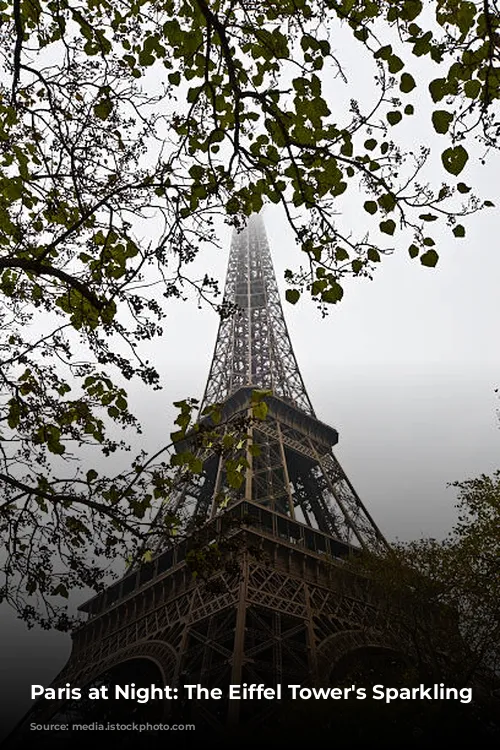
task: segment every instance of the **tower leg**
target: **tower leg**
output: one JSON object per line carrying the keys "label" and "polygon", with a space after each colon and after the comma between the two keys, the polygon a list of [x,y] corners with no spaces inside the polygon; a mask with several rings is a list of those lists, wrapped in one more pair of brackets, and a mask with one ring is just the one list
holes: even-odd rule
{"label": "tower leg", "polygon": [[[246,607],[249,569],[248,554],[245,553],[243,561],[242,579],[240,583],[238,607],[236,619],[234,646],[234,653],[231,674],[231,684],[241,684],[243,667],[245,643]],[[238,723],[240,711],[240,702],[236,700],[230,700],[228,711],[228,724],[233,726]]]}

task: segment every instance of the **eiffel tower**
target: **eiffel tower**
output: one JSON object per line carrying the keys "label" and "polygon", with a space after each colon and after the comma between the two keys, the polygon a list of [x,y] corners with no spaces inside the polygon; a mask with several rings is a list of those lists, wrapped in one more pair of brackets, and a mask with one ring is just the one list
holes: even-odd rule
{"label": "eiffel tower", "polygon": [[[188,714],[197,722],[218,732],[229,726],[261,725],[277,706],[264,700],[228,700],[227,685],[329,685],[336,665],[354,651],[365,648],[394,649],[387,624],[367,584],[346,571],[345,560],[363,548],[378,550],[388,545],[331,450],[338,440],[338,431],[317,419],[302,379],[285,322],[264,225],[260,216],[253,216],[244,230],[233,234],[223,300],[237,311],[221,320],[202,407],[215,403],[223,404],[225,421],[251,409],[254,389],[266,390],[267,418],[250,426],[252,443],[258,446],[258,455],[251,455],[242,486],[237,492],[228,489],[223,457],[215,453],[204,457],[203,481],[186,488],[177,500],[177,510],[186,512],[204,531],[207,542],[226,532],[238,552],[238,563],[214,574],[219,586],[207,587],[194,578],[186,561],[189,539],[160,549],[152,562],[134,571],[80,607],[88,620],[74,632],[71,658],[52,686],[98,684],[103,675],[117,684],[155,684],[177,687],[180,697],[186,684],[221,690],[222,697],[152,702],[155,721]],[[50,711],[69,715],[62,702],[50,704]],[[46,700],[37,713],[39,722],[50,714]],[[218,499],[228,493],[232,500],[222,509]]]}

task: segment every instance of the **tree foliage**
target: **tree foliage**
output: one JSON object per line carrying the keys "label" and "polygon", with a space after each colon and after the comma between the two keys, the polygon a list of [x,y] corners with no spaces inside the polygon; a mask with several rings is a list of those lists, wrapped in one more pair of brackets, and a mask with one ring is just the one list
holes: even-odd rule
{"label": "tree foliage", "polygon": [[[204,459],[215,451],[224,461],[226,481],[225,494],[218,499],[221,507],[228,505],[241,486],[248,463],[248,451],[257,454],[258,448],[251,445],[248,431],[254,422],[266,419],[265,391],[255,390],[250,410],[232,416],[230,422],[222,420],[220,405],[208,406],[198,415],[199,402],[194,398],[177,402],[176,430],[171,434],[171,442],[149,456],[144,450],[129,461],[128,467],[115,475],[90,469],[85,472],[82,464],[78,464],[72,476],[66,478],[57,472],[58,466],[48,459],[44,446],[37,443],[16,453],[16,462],[23,453],[31,460],[39,460],[38,469],[29,471],[28,465],[17,466],[4,451],[5,467],[0,477],[3,484],[3,499],[0,505],[0,529],[4,542],[1,564],[3,579],[0,591],[0,601],[7,601],[30,628],[36,624],[44,628],[69,629],[75,624],[75,616],[67,605],[69,594],[80,590],[102,591],[106,583],[123,573],[124,564],[131,567],[150,562],[154,554],[169,541],[179,542],[187,536],[195,543],[186,559],[194,575],[206,580],[207,572],[228,556],[228,542],[222,538],[208,549],[196,546],[196,533],[200,524],[180,504],[187,484],[193,492],[203,480]],[[110,451],[110,442],[103,438],[97,442]],[[64,448],[64,435],[57,439]],[[86,444],[80,437],[79,446]]]}
{"label": "tree foliage", "polygon": [[[128,461],[129,471],[100,471],[91,450],[110,456],[127,447],[139,425],[129,407],[125,381],[138,377],[151,388],[160,387],[158,372],[144,356],[144,344],[162,333],[165,298],[182,298],[189,285],[211,300],[218,286],[212,277],[191,278],[189,264],[206,244],[215,242],[212,217],[219,213],[236,226],[267,203],[281,204],[306,261],[304,269],[288,270],[288,301],[295,304],[305,289],[325,308],[341,299],[345,278],[371,274],[390,244],[407,244],[410,256],[431,267],[438,263],[437,226],[458,240],[466,235],[461,218],[489,203],[478,200],[460,176],[470,158],[470,140],[477,137],[486,150],[497,148],[498,122],[495,107],[499,94],[498,11],[496,3],[437,0],[429,10],[420,0],[268,0],[130,0],[126,1],[0,0],[0,331],[1,370],[0,435],[1,527],[7,551],[2,561],[8,581],[1,593],[30,621],[36,615],[24,597],[36,592],[55,601],[74,585],[97,586],[104,571],[96,559],[116,555],[127,535],[140,538],[156,502],[168,501],[174,489],[144,456]],[[445,182],[436,187],[425,183],[426,148],[405,150],[397,135],[408,119],[429,116],[421,101],[431,104],[431,122],[442,143],[441,161]],[[368,100],[336,108],[336,94],[351,84],[344,61],[335,51],[349,44],[373,69]],[[358,206],[371,228],[345,227],[338,212],[347,196]],[[429,82],[420,79],[414,65],[422,57],[432,69]],[[54,569],[53,550],[65,566]],[[83,562],[89,547],[96,564]]]}
{"label": "tree foliage", "polygon": [[355,563],[378,583],[389,601],[398,603],[395,617],[412,646],[420,674],[438,682],[461,685],[474,684],[483,695],[499,685],[500,669],[500,470],[491,477],[483,476],[454,484],[458,491],[458,520],[452,531],[444,540],[424,539],[394,546],[385,558],[368,556]]}
{"label": "tree foliage", "polygon": [[[150,260],[162,266],[171,247],[184,262],[203,239],[212,239],[205,220],[210,211],[222,209],[236,222],[268,202],[281,203],[314,270],[327,273],[310,279],[314,296],[331,291],[342,276],[361,273],[380,260],[379,232],[391,236],[407,228],[414,234],[414,255],[432,248],[434,221],[454,224],[455,216],[479,208],[477,201],[467,199],[468,185],[454,181],[435,190],[417,181],[428,152],[405,153],[398,144],[397,125],[418,113],[417,96],[434,106],[431,116],[435,131],[444,136],[441,161],[449,179],[460,176],[469,158],[467,136],[474,132],[487,148],[497,147],[498,121],[494,106],[499,92],[498,17],[496,3],[438,0],[429,14],[419,0],[331,0],[258,3],[196,0],[88,2],[84,7],[65,1],[20,0],[1,9],[7,78],[2,95],[3,142],[7,147],[3,180],[5,245],[28,254],[9,261],[7,279],[22,271],[71,287],[71,300],[55,299],[78,327],[114,320],[114,308],[126,295],[131,274]],[[351,39],[364,59],[373,61],[373,106],[366,111],[353,99],[349,111],[335,111],[333,79],[347,77],[335,49]],[[375,238],[342,232],[334,220],[336,199],[348,192],[373,216]],[[131,237],[131,217],[152,206],[164,219],[163,243],[148,250]],[[417,58],[428,58],[437,77],[418,83],[411,69]],[[61,266],[70,257],[73,265],[64,278]]]}

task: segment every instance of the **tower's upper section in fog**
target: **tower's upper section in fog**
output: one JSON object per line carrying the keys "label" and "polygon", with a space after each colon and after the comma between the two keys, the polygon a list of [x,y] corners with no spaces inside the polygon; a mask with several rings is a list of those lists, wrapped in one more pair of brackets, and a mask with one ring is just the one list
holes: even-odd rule
{"label": "tower's upper section in fog", "polygon": [[314,415],[313,409],[299,371],[285,322],[264,225],[261,216],[251,216],[244,230],[233,234],[224,294],[224,301],[230,306],[236,306],[238,310],[221,321],[208,381],[202,405],[222,402],[239,388],[247,386],[272,390],[274,394],[291,403],[305,412]]}

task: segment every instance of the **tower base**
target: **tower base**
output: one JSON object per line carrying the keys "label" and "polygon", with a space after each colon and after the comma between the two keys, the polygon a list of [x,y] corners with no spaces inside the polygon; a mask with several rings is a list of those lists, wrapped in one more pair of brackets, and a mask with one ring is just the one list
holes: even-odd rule
{"label": "tower base", "polygon": [[[56,689],[68,685],[81,689],[82,700],[40,700],[23,724],[30,723],[107,724],[196,725],[196,731],[228,738],[250,731],[267,736],[298,704],[305,704],[298,690],[342,685],[350,655],[357,653],[384,654],[388,665],[398,660],[401,643],[391,624],[388,609],[381,607],[368,581],[347,570],[346,560],[356,550],[322,532],[250,502],[243,500],[203,528],[203,543],[222,537],[227,552],[220,569],[203,582],[193,577],[186,542],[165,552],[134,575],[135,589],[126,578],[83,606],[90,618],[73,633],[73,648],[69,661],[51,686]],[[170,688],[169,698],[143,700],[152,686]],[[89,688],[107,688],[108,699],[86,700]],[[235,686],[231,700],[228,686]],[[143,730],[153,737],[156,731]]]}

